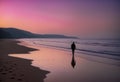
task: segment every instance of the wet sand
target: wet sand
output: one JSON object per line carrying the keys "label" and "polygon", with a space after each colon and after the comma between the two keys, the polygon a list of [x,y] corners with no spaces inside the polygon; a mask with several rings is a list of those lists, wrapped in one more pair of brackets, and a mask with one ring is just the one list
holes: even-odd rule
{"label": "wet sand", "polygon": [[0,42],[0,82],[43,82],[46,77],[46,74],[50,73],[49,72],[49,71],[41,69],[37,67],[35,67],[31,65],[33,60],[28,59],[18,58],[10,56],[8,55],[11,54],[26,54],[24,53],[28,54],[33,51],[37,51],[37,49],[31,48],[26,47],[21,45],[18,45],[19,41],[11,40],[5,40],[1,39]]}
{"label": "wet sand", "polygon": [[40,49],[40,51],[36,51],[32,52],[29,54],[21,54],[23,55],[15,54],[10,54],[10,56],[21,58],[29,59],[33,59],[35,61],[32,61],[32,65],[49,71],[51,72],[48,75],[47,73],[47,78],[44,79],[45,82],[120,82],[120,65],[119,67],[120,62],[115,60],[103,58],[89,55],[83,54],[75,54],[76,65],[74,69],[71,65],[71,62],[72,56],[71,52],[66,51],[58,50],[54,48],[36,45],[28,43],[21,42],[23,43],[20,45],[25,45],[29,47],[34,47],[32,48]]}

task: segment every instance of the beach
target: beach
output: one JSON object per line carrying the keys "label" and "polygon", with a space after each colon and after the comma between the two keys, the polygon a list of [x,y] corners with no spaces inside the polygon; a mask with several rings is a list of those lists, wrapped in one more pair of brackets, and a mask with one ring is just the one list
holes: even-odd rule
{"label": "beach", "polygon": [[[44,82],[119,82],[120,80],[119,76],[120,72],[120,64],[119,60],[115,60],[107,58],[105,58],[97,56],[88,55],[81,53],[75,53],[75,57],[76,65],[74,68],[71,66],[72,54],[72,52],[64,50],[61,49],[48,46],[41,45],[35,44],[35,42],[30,41],[26,41],[26,39],[22,41],[21,41],[20,45],[25,45],[25,46],[34,48],[39,49],[38,51],[34,51],[29,54],[21,54],[23,55],[17,54],[10,54],[10,56],[16,57],[18,58],[31,59],[35,61],[32,61],[32,66],[38,67],[45,70],[50,71],[50,73],[45,76],[47,76],[44,80]],[[46,39],[45,40],[46,42]],[[40,41],[39,42],[40,44]]]}
{"label": "beach", "polygon": [[[104,58],[100,58],[102,57],[88,55],[80,53],[75,53],[75,57],[76,65],[74,68],[71,66],[72,53],[69,51],[67,51],[51,47],[40,45],[35,45],[30,42],[27,42],[26,40],[19,42],[21,40],[16,41],[10,40],[3,40],[0,45],[0,48],[2,44],[2,50],[3,49],[0,53],[1,54],[2,54],[0,58],[1,62],[0,67],[2,68],[0,72],[1,82],[19,82],[17,81],[26,82],[119,82],[120,80],[119,73],[120,75],[120,70],[119,62],[115,60]],[[4,46],[3,45],[7,45],[6,47]]]}
{"label": "beach", "polygon": [[33,51],[36,51],[37,49],[25,47],[25,46],[18,45],[19,41],[11,40],[7,40],[1,39],[0,42],[0,82],[20,82],[18,81],[23,82],[43,82],[44,78],[46,78],[46,74],[50,73],[49,72],[49,71],[41,69],[37,67],[31,66],[33,60],[27,59],[18,58],[9,56],[9,54],[21,54],[25,53],[28,54]]}
{"label": "beach", "polygon": [[119,7],[120,0],[0,0],[0,82],[120,82],[120,34],[119,32],[120,28],[120,24],[118,18],[120,18],[120,14]]}

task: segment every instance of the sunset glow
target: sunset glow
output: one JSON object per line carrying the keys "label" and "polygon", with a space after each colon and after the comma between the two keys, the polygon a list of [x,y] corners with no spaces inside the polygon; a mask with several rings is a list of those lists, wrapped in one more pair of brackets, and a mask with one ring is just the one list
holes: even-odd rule
{"label": "sunset glow", "polygon": [[85,36],[99,34],[101,35],[101,31],[103,35],[108,35],[114,32],[113,28],[114,29],[118,27],[117,16],[118,18],[117,2],[114,0],[90,0],[89,1],[85,0],[86,1],[80,0],[0,0],[0,27],[13,27],[30,31],[35,33],[46,34],[44,33],[51,34],[61,34],[79,36]]}

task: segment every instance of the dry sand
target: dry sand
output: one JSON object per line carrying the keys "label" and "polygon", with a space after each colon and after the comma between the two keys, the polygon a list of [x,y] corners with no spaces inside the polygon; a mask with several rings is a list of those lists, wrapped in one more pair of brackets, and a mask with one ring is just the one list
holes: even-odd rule
{"label": "dry sand", "polygon": [[36,51],[37,49],[30,48],[20,45],[16,44],[20,42],[19,41],[11,40],[0,40],[0,82],[43,82],[46,77],[46,74],[50,73],[48,72],[50,71],[43,70],[36,67],[31,66],[32,60],[25,59],[19,58],[8,56],[8,54],[21,54],[26,53],[26,54],[30,52],[31,51]]}

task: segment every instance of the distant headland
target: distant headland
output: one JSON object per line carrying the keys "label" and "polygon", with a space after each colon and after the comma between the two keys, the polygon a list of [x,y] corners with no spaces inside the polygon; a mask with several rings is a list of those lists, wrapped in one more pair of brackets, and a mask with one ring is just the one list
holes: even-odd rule
{"label": "distant headland", "polygon": [[58,34],[37,34],[27,31],[19,29],[13,28],[4,28],[0,27],[0,38],[10,38],[14,39],[27,38],[72,38],[77,39],[77,37],[71,36],[62,35]]}

